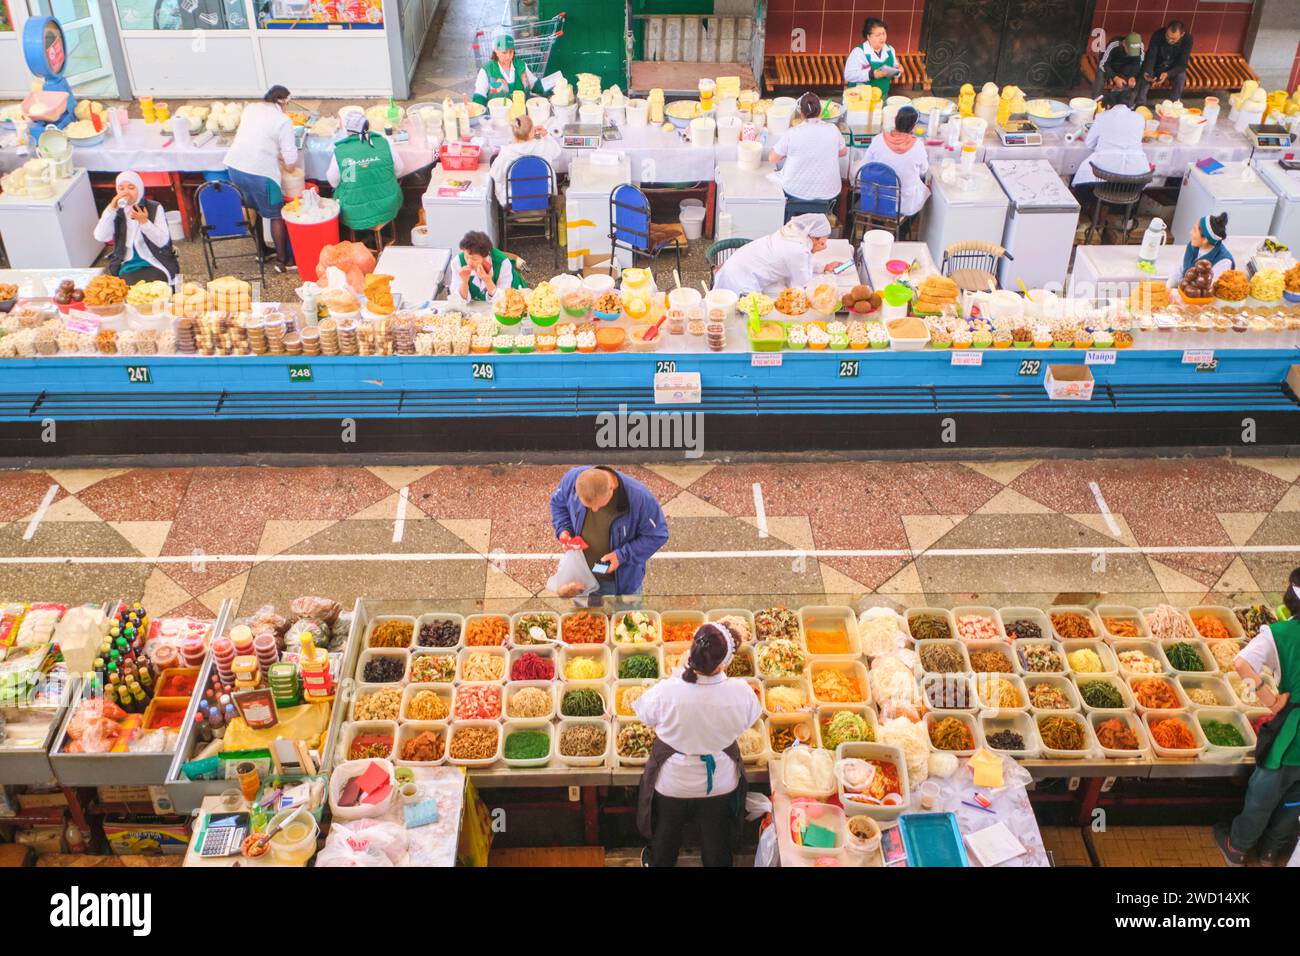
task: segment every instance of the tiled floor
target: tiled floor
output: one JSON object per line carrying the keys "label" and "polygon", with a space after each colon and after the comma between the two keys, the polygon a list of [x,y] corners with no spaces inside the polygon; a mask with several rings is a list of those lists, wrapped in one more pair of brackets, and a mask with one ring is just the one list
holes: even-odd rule
{"label": "tiled floor", "polygon": [[[645,600],[652,607],[766,606],[772,603],[1005,604],[1080,603],[1107,593],[1117,603],[1240,603],[1276,594],[1300,553],[1300,460],[1184,459],[1180,460],[786,464],[656,464],[625,469],[646,482],[669,514],[670,542],[649,569]],[[409,605],[430,602],[471,610],[484,606],[505,611],[537,603],[560,604],[545,588],[556,559],[546,502],[563,465],[460,466],[431,464],[416,467],[198,468],[20,471],[0,472],[0,595],[79,601],[139,596],[154,614],[178,609],[214,613],[228,597],[242,613],[312,591],[349,603],[359,596]],[[1113,534],[1088,486],[1096,481],[1119,535]],[[766,534],[760,531],[754,500],[756,482],[764,499]],[[57,494],[34,528],[31,521],[51,485]],[[400,535],[396,533],[401,488],[409,489]],[[1179,546],[1214,546],[1212,554],[1178,554]]]}
{"label": "tiled floor", "polygon": [[1099,833],[1089,833],[1088,837],[1096,853],[1100,866],[1202,867],[1220,867],[1227,866],[1215,843],[1210,827],[1171,826],[1167,827],[1118,827]]}

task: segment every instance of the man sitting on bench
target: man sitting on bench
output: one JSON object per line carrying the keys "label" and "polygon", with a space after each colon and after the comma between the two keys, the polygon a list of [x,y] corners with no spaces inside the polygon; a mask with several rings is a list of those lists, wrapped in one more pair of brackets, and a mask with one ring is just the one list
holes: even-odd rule
{"label": "man sitting on bench", "polygon": [[1177,101],[1181,99],[1186,80],[1186,72],[1194,40],[1181,20],[1172,20],[1167,26],[1155,32],[1148,46],[1137,89],[1136,103],[1145,106],[1150,87],[1168,80],[1170,87],[1169,99]]}
{"label": "man sitting on bench", "polygon": [[1133,107],[1136,96],[1136,86],[1144,58],[1144,47],[1141,36],[1135,32],[1123,37],[1116,37],[1106,46],[1099,59],[1092,89],[1093,99],[1104,96],[1105,105],[1120,103]]}

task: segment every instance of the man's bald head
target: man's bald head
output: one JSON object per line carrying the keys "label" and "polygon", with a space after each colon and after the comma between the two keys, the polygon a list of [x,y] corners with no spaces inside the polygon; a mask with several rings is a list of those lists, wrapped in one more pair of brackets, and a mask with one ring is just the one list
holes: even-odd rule
{"label": "man's bald head", "polygon": [[611,501],[615,488],[615,480],[609,472],[595,467],[586,470],[579,474],[576,481],[576,492],[584,506],[591,510],[598,510]]}

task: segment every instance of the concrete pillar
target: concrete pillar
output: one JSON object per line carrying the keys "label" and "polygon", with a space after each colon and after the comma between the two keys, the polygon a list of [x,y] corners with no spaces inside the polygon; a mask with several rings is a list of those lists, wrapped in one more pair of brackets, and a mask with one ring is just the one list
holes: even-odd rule
{"label": "concrete pillar", "polygon": [[1260,77],[1261,86],[1269,90],[1281,89],[1287,84],[1297,53],[1297,47],[1300,42],[1300,0],[1255,0],[1254,7],[1244,52],[1251,66]]}

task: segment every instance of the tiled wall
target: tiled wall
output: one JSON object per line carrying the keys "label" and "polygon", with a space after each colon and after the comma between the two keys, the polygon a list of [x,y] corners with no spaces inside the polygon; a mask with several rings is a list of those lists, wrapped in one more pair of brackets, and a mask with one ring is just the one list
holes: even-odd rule
{"label": "tiled wall", "polygon": [[[768,7],[766,53],[789,52],[793,27],[804,29],[806,52],[846,53],[861,40],[861,25],[868,16],[879,16],[889,24],[889,41],[900,51],[913,51],[919,47],[924,0],[891,0],[871,2],[860,0],[770,0]],[[1243,52],[1252,6],[1246,2],[1229,3],[1199,2],[1195,0],[1097,0],[1094,26],[1104,29],[1108,37],[1136,31],[1147,37],[1171,19],[1182,19],[1192,32],[1197,52]],[[1294,89],[1300,81],[1300,44],[1288,87]]]}

